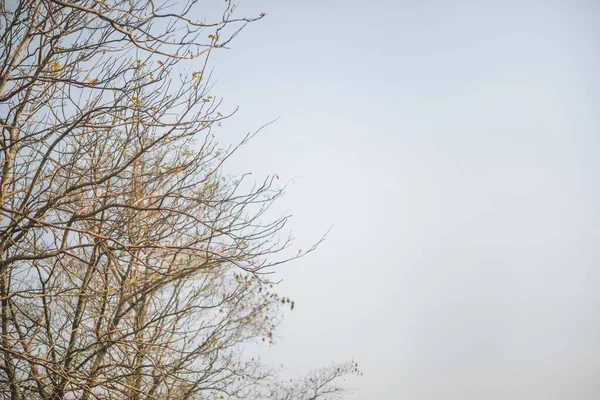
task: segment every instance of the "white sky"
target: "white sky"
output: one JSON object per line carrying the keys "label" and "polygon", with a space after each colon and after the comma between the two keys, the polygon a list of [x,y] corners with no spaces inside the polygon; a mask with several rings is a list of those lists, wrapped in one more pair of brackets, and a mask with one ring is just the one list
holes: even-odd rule
{"label": "white sky", "polygon": [[355,357],[365,375],[351,382],[358,390],[346,399],[463,399],[600,399],[600,187],[600,77],[600,3],[593,1],[306,1],[242,0],[238,13],[266,11],[270,16],[239,34],[231,49],[215,56],[216,96],[224,96],[227,107],[241,106],[240,112],[222,127],[224,138],[239,137],[280,115],[281,119],[244,148],[228,168],[259,177],[274,173],[295,182],[277,206],[294,214],[290,227],[297,239],[293,253],[315,241],[333,224],[333,230],[315,254],[280,269],[280,294],[294,298],[297,308],[286,316],[278,345],[262,352],[265,362],[284,365],[293,373]]}

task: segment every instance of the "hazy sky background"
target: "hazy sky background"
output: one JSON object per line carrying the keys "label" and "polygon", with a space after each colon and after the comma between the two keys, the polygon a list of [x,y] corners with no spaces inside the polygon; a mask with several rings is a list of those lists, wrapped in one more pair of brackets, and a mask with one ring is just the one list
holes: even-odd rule
{"label": "hazy sky background", "polygon": [[600,399],[600,27],[599,1],[290,1],[242,0],[238,14],[268,12],[268,17],[240,34],[231,49],[214,57],[216,84],[214,94],[225,97],[226,109],[240,105],[240,112],[215,133],[236,138],[279,116],[280,120],[243,148],[228,169],[259,177],[277,172],[283,181],[295,180],[277,207],[294,215],[289,226],[297,239],[292,252],[306,248],[334,224],[324,244],[313,255],[283,267],[277,276],[283,279],[279,292],[296,300],[296,309],[285,316],[278,345],[261,352],[266,363],[285,365],[290,374],[355,357],[365,375],[349,383],[359,389],[346,399],[524,399]]}

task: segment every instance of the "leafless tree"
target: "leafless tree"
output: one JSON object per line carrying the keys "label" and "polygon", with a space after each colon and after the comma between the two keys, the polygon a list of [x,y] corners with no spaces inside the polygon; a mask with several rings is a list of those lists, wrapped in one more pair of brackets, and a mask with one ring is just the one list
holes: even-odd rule
{"label": "leafless tree", "polygon": [[[246,24],[264,17],[236,17],[233,3],[225,1],[219,13],[198,9],[196,0],[184,4],[129,0],[0,0],[0,165],[0,399],[199,399],[232,398],[314,399],[340,392],[331,382],[343,375],[357,371],[353,363],[331,367],[288,386],[277,383],[271,372],[256,361],[242,358],[240,344],[257,339],[271,342],[281,306],[293,306],[292,300],[278,296],[264,275],[270,268],[290,259],[273,259],[290,242],[277,240],[286,216],[266,222],[266,210],[281,193],[272,176],[252,184],[246,175],[234,180],[223,175],[221,166],[237,148],[220,149],[211,130],[227,116],[218,111],[219,102],[211,96],[207,64],[211,52],[226,47]],[[185,63],[191,59],[203,68],[191,72]]]}

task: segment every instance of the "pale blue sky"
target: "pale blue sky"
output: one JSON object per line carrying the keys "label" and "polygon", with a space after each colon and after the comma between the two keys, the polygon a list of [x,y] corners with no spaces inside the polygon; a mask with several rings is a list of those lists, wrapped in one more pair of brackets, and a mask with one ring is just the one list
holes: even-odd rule
{"label": "pale blue sky", "polygon": [[331,234],[315,254],[282,268],[280,292],[296,300],[297,309],[286,315],[278,345],[262,352],[265,362],[284,365],[293,373],[355,356],[365,376],[351,382],[359,390],[347,399],[474,399],[600,399],[600,156],[600,27],[600,6],[594,1],[296,1],[241,0],[239,13],[265,11],[270,15],[238,36],[231,49],[214,57],[216,83],[214,94],[225,97],[225,107],[241,106],[240,112],[217,132],[229,141],[279,116],[280,120],[245,147],[228,168],[260,176],[276,173],[285,181],[297,177],[278,207],[295,215],[289,226],[297,239],[294,249],[305,248],[334,224]]}

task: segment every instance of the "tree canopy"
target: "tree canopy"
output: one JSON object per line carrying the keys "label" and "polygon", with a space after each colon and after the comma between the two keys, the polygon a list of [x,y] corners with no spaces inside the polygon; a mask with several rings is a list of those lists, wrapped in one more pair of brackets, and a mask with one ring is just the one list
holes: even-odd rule
{"label": "tree canopy", "polygon": [[282,193],[275,175],[250,183],[247,174],[234,179],[223,175],[222,166],[250,134],[232,148],[220,149],[212,129],[226,118],[211,90],[208,62],[211,52],[227,47],[244,26],[265,16],[237,17],[232,1],[219,2],[220,11],[202,9],[196,0],[185,3],[126,0],[26,0],[0,3],[0,281],[0,399],[212,399],[216,398],[315,399],[343,393],[337,378],[357,371],[357,363],[349,362],[321,369],[298,381],[282,383],[269,368],[243,356],[241,345],[250,341],[271,342],[283,307],[294,308],[294,302],[276,293],[265,272],[291,259],[276,257],[290,242],[278,239],[288,217],[267,218],[267,210]]}

